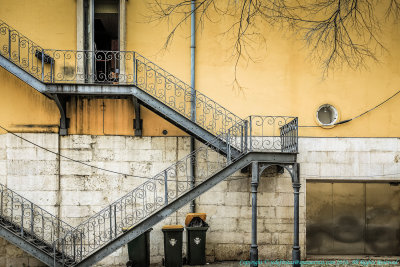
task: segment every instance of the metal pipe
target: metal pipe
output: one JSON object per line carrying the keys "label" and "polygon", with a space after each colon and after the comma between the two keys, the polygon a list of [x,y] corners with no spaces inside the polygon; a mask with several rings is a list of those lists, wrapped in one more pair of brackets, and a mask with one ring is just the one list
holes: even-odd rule
{"label": "metal pipe", "polygon": [[[196,122],[196,102],[195,79],[195,18],[196,2],[195,0],[191,0],[191,44],[190,49],[191,47],[191,117],[192,121]],[[191,171],[190,175],[191,179],[190,184],[193,189],[195,185],[195,179],[196,171],[195,173],[196,163],[196,158],[194,153],[195,149],[195,139],[192,135],[190,138],[190,153],[192,154],[191,163]],[[192,200],[190,204],[190,212],[195,213],[195,200]]]}

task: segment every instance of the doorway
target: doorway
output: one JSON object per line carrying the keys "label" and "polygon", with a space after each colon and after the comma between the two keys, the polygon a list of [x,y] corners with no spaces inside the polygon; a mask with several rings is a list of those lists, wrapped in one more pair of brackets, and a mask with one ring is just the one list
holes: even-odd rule
{"label": "doorway", "polygon": [[119,16],[119,0],[94,0],[94,40],[96,81],[101,82],[118,82],[119,66],[119,61],[120,57],[119,52],[119,47],[120,37],[119,31],[120,27]]}

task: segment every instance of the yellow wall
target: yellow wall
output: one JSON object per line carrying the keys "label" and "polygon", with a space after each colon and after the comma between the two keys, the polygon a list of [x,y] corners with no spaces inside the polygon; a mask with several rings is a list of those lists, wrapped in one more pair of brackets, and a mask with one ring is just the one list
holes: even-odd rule
{"label": "yellow wall", "polygon": [[[266,27],[267,51],[260,50],[257,62],[241,63],[238,70],[240,82],[244,88],[241,92],[232,88],[234,77],[234,61],[230,58],[232,51],[232,41],[229,36],[220,35],[231,21],[224,20],[213,24],[206,22],[201,33],[197,33],[196,54],[196,88],[241,117],[253,114],[298,116],[301,125],[316,126],[315,111],[322,104],[328,103],[333,105],[339,110],[341,120],[351,118],[363,112],[384,100],[400,89],[400,36],[399,25],[384,25],[385,33],[381,38],[390,53],[386,53],[379,57],[380,63],[368,61],[368,69],[353,70],[346,68],[331,73],[324,80],[319,63],[310,60],[308,49],[304,47],[304,42],[297,39],[290,32]],[[0,18],[46,48],[72,49],[76,47],[76,1],[12,1],[0,0]],[[166,52],[161,49],[172,26],[165,23],[147,23],[145,1],[128,1],[126,5],[127,27],[127,50],[135,50],[164,68],[184,81],[190,83],[190,26],[187,22],[178,30],[171,46]],[[68,115],[71,119],[70,133],[99,134],[133,134],[133,107],[130,99],[97,100],[75,99],[68,104]],[[2,96],[0,101],[8,102],[12,101],[14,105],[2,105],[1,122],[7,125],[18,124],[57,124],[59,116],[57,108],[51,101],[35,92],[3,70],[0,70],[0,79],[7,82],[1,84]],[[329,129],[315,128],[300,128],[300,136],[384,137],[398,137],[400,132],[400,122],[397,118],[400,104],[400,95],[368,114],[352,122]],[[142,116],[144,123],[144,135],[162,135],[162,130],[166,129],[170,135],[184,135],[183,132],[146,109],[142,107]],[[26,101],[22,105],[17,95],[25,95]],[[100,107],[104,101],[106,106],[105,113]],[[31,114],[43,114],[39,117]],[[103,112],[105,117],[103,125]]]}

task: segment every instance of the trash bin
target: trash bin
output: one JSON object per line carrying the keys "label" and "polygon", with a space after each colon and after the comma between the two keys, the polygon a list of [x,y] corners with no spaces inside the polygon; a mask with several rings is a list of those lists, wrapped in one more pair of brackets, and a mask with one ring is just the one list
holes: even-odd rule
{"label": "trash bin", "polygon": [[205,222],[206,216],[205,214],[199,214],[199,216],[195,216],[197,215],[192,213],[187,215],[185,222],[186,223],[187,239],[187,263],[190,265],[205,265],[206,263],[205,247],[206,243],[206,232],[210,226]]}
{"label": "trash bin", "polygon": [[183,225],[167,225],[162,228],[164,235],[164,258],[165,256],[164,265],[167,267],[180,267],[183,265],[182,256],[183,229]]}
{"label": "trash bin", "polygon": [[[150,233],[153,229],[152,227],[145,232],[137,237],[133,240],[128,243],[128,250],[129,260],[126,264],[127,267],[149,267],[150,265]],[[124,228],[123,231],[127,231],[131,228]]]}

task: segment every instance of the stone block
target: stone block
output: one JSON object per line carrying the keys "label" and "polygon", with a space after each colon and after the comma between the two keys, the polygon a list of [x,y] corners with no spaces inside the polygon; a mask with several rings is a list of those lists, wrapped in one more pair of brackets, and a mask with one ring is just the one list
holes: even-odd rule
{"label": "stone block", "polygon": [[116,150],[123,149],[127,147],[126,137],[122,136],[92,136],[92,137],[95,141],[94,149],[111,149]]}
{"label": "stone block", "polygon": [[[126,148],[129,150],[147,150],[152,149],[152,137],[128,137],[126,140]],[[156,137],[159,138],[164,138],[162,137]]]}
{"label": "stone block", "polygon": [[[66,162],[61,162],[60,167],[60,174],[63,175],[91,175],[92,173],[92,167],[78,163],[74,162],[70,162],[64,161]],[[94,167],[93,170],[95,170]]]}
{"label": "stone block", "polygon": [[0,175],[5,176],[7,175],[7,161],[3,160],[0,160]]}
{"label": "stone block", "polygon": [[275,212],[276,207],[258,207],[257,209],[257,213],[260,219],[261,218],[274,218],[276,215],[276,210]]}
{"label": "stone block", "polygon": [[246,206],[250,205],[251,201],[250,200],[250,193],[246,192],[226,192],[225,199],[225,205],[230,206],[238,206],[236,205],[242,206]]}
{"label": "stone block", "polygon": [[58,163],[55,161],[37,161],[17,160],[9,160],[11,161],[7,161],[7,170],[9,175],[51,175],[58,174]]}
{"label": "stone block", "polygon": [[217,206],[217,213],[219,217],[226,218],[240,218],[240,206]]}
{"label": "stone block", "polygon": [[[36,160],[53,161],[57,161],[58,159],[58,154],[57,156],[58,150],[59,149],[48,149],[53,152],[46,151],[48,150],[43,150],[39,148],[37,148],[36,155]],[[51,153],[54,152],[56,153]]]}
{"label": "stone block", "polygon": [[[73,149],[62,149],[60,152],[60,154],[64,156],[78,161],[89,162],[93,160],[93,154],[92,150],[86,149],[81,149],[77,150]],[[71,162],[69,159],[62,157],[61,156],[61,161]]]}
{"label": "stone block", "polygon": [[199,203],[203,204],[222,205],[225,201],[225,193],[221,192],[207,192],[197,198],[199,201]]}
{"label": "stone block", "polygon": [[7,160],[36,160],[36,147],[32,147],[26,148],[22,147],[16,148],[9,147],[11,148],[7,148],[6,152],[7,154]]}
{"label": "stone block", "polygon": [[276,217],[279,218],[293,218],[294,214],[294,212],[293,207],[281,207],[277,206],[276,209]]}
{"label": "stone block", "polygon": [[62,191],[61,194],[62,201],[63,205],[82,205],[80,206],[89,205],[105,205],[109,204],[105,192],[93,191]]}
{"label": "stone block", "polygon": [[[57,149],[58,147],[58,134],[54,133],[23,133],[19,135],[37,145],[50,149]],[[23,140],[21,140],[21,147],[36,147],[36,146],[30,143]],[[7,144],[10,146],[11,142]]]}
{"label": "stone block", "polygon": [[210,217],[207,221],[210,227],[209,230],[211,232],[217,232],[222,231],[227,232],[234,231],[237,229],[238,225],[238,218],[221,217],[217,214],[218,215]]}
{"label": "stone block", "polygon": [[56,191],[32,191],[16,190],[18,194],[19,194],[30,201],[40,206],[51,206],[56,204],[57,202],[58,196],[58,192]]}
{"label": "stone block", "polygon": [[219,243],[215,245],[215,260],[218,261],[234,260],[238,261],[243,260],[248,260],[249,258],[249,253],[250,245],[246,244],[225,244]]}
{"label": "stone block", "polygon": [[27,176],[15,175],[9,175],[7,181],[7,185],[14,190],[31,191],[54,191],[58,190],[58,175],[42,175],[38,176],[34,175]]}
{"label": "stone block", "polygon": [[93,139],[91,135],[70,135],[66,136],[62,136],[60,145],[61,149],[92,149],[93,144],[97,141],[94,137]]}

